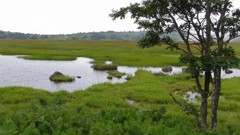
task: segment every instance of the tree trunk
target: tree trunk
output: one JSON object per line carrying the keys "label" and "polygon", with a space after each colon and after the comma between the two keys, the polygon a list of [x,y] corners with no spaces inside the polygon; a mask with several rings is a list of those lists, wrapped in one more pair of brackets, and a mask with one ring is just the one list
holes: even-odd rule
{"label": "tree trunk", "polygon": [[200,107],[201,111],[201,128],[200,126],[201,130],[200,128],[201,131],[205,131],[207,127],[207,113],[208,115],[207,107],[209,91],[209,89],[211,78],[211,73],[210,71],[206,71],[205,74],[204,86],[204,90],[201,93],[201,109]]}
{"label": "tree trunk", "polygon": [[221,86],[221,68],[218,68],[214,70],[214,77],[213,88],[212,103],[212,117],[211,128],[212,130],[216,130],[217,124],[217,113],[219,100],[220,96]]}
{"label": "tree trunk", "polygon": [[[209,88],[211,80],[211,70],[207,70],[205,71],[204,88],[202,92],[201,90],[201,99],[202,97],[201,106],[201,130],[202,132],[206,131],[207,125],[207,116],[208,112],[207,107],[207,102],[209,94]],[[206,39],[203,50],[204,54],[203,55],[207,63],[211,55],[211,39],[212,41],[211,32],[211,6],[212,2],[208,0],[206,3],[207,4],[205,17],[206,21]],[[206,66],[208,66],[207,64]]]}
{"label": "tree trunk", "polygon": [[201,131],[205,131],[207,127],[207,100],[206,96],[207,92],[206,94],[205,92],[201,94],[201,99],[202,97],[201,104],[201,125],[200,129]]}

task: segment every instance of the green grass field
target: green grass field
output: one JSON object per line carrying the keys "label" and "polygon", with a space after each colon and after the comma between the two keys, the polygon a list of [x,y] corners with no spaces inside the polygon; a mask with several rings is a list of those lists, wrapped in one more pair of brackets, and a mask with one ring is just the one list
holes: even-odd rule
{"label": "green grass field", "polygon": [[[182,95],[188,91],[195,91],[196,87],[193,80],[186,80],[186,74],[170,76],[162,75],[155,76],[146,71],[139,70],[128,82],[121,84],[113,84],[107,83],[95,85],[83,91],[76,91],[72,93],[61,91],[52,93],[47,91],[21,87],[8,87],[0,88],[0,135],[10,135],[21,134],[25,135],[50,134],[54,134],[58,135],[63,134],[91,134],[95,135],[110,134],[120,134],[139,135],[143,134],[164,135],[186,135],[191,134],[195,135],[200,134],[192,116],[186,115],[173,101],[168,93],[173,93],[179,101],[183,101]],[[141,66],[152,66],[179,65],[178,60],[179,52],[166,51],[164,46],[145,49],[138,48],[136,42],[124,41],[64,41],[20,40],[0,40],[0,54],[16,54],[27,55],[27,59],[67,60],[71,60],[77,57],[89,57],[101,62],[108,60],[113,61],[114,64],[122,65]],[[218,122],[218,129],[217,133],[208,132],[202,134],[236,135],[240,134],[240,102],[240,89],[238,85],[240,78],[223,79],[222,92],[219,108]],[[240,54],[239,44],[233,42],[232,45],[238,55]],[[196,108],[200,105],[195,104]]]}
{"label": "green grass field", "polygon": [[180,53],[176,51],[166,51],[166,46],[158,46],[156,47],[143,49],[138,47],[136,42],[132,41],[75,41],[67,40],[63,41],[41,40],[0,40],[0,54],[11,55],[16,55],[14,54],[23,55],[29,55],[23,58],[29,59],[48,60],[73,60],[77,57],[87,57],[92,58],[97,61],[104,61],[108,60],[112,61],[116,64],[120,65],[133,66],[153,66],[180,65],[178,62],[178,57]]}

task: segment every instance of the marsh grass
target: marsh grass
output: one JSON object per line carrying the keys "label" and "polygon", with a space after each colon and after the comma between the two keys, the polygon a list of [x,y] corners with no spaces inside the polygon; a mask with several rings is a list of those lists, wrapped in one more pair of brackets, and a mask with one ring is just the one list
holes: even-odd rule
{"label": "marsh grass", "polygon": [[[174,103],[168,93],[173,93],[178,100],[184,102],[183,94],[189,91],[194,91],[196,87],[193,80],[186,80],[186,74],[182,74],[170,76],[164,75],[155,76],[146,71],[139,70],[133,78],[125,83],[121,84],[116,84],[106,83],[95,85],[84,91],[79,90],[71,93],[65,91],[53,92],[47,92],[43,90],[38,90],[30,88],[18,87],[10,87],[0,88],[0,134],[97,134],[163,134],[165,135],[200,134],[197,127],[194,123],[194,118],[183,113],[179,107]],[[62,41],[40,40],[8,40],[0,40],[0,54],[23,55],[28,55],[24,57],[28,59],[51,60],[71,60],[77,57],[87,57],[95,59],[98,63],[104,63],[104,61],[109,60],[118,65],[135,66],[179,66],[178,59],[180,52],[176,51],[165,51],[166,46],[157,46],[152,48],[142,49],[136,47],[137,43],[129,41]],[[217,133],[207,132],[203,134],[240,134],[240,125],[239,121],[240,117],[240,91],[238,86],[240,78],[234,78],[232,79],[224,79],[222,87],[222,96],[226,99],[220,100],[218,113],[219,119]],[[232,43],[231,46],[235,49],[237,54],[240,55],[240,48],[239,43]],[[133,106],[126,102],[126,98],[137,102],[139,106]]]}
{"label": "marsh grass", "polygon": [[[59,40],[26,40],[4,39],[0,39],[0,54],[9,55],[29,55],[24,57],[27,59],[38,60],[73,60],[77,57],[85,57],[92,58],[99,62],[103,62],[109,60],[118,65],[135,66],[183,66],[179,62],[179,57],[181,52],[177,51],[173,51],[167,50],[165,45],[152,47],[153,48],[146,48],[144,49],[137,47],[137,41],[81,41],[63,40],[65,41]],[[236,52],[236,54],[240,56],[240,48],[239,43],[230,43],[230,46],[234,48]]]}
{"label": "marsh grass", "polygon": [[131,80],[133,77],[133,75],[130,75],[128,73],[125,79],[127,80]]}
{"label": "marsh grass", "polygon": [[[52,93],[44,91],[21,87],[12,87],[0,88],[0,126],[1,132],[5,132],[9,134],[13,131],[18,132],[18,134],[32,130],[40,132],[40,134],[49,133],[63,133],[70,134],[70,129],[75,133],[82,134],[99,133],[103,134],[111,131],[112,134],[133,134],[131,133],[141,134],[200,134],[197,127],[194,123],[194,118],[185,114],[181,110],[172,100],[168,93],[173,93],[175,88],[178,88],[179,94],[174,94],[179,101],[183,102],[182,93],[188,89],[192,89],[192,83],[185,79],[185,75],[163,76],[155,76],[146,71],[139,70],[132,79],[122,84],[115,84],[107,83],[95,85],[84,91],[78,91],[71,93],[65,91],[61,91]],[[224,80],[223,95],[227,100],[220,100],[219,119],[217,134],[224,134],[228,133],[235,134],[240,134],[238,128],[240,125],[238,120],[240,112],[238,99],[228,99],[239,93],[237,85],[230,85],[239,81],[239,77],[232,79],[228,79]],[[125,99],[130,99],[137,102],[137,106],[130,105]],[[177,87],[180,85],[184,87]]]}
{"label": "marsh grass", "polygon": [[49,56],[45,55],[47,56],[40,55],[36,55],[34,56],[30,55],[27,55],[19,57],[22,58],[29,60],[49,60],[60,61],[64,61],[62,60],[67,61],[71,61],[76,60],[76,57],[70,56],[61,56],[57,55],[53,56]]}
{"label": "marsh grass", "polygon": [[182,65],[178,63],[178,58],[181,52],[175,51],[166,51],[166,46],[158,46],[151,48],[146,48],[144,49],[137,47],[137,42],[133,41],[79,41],[63,40],[65,41],[57,40],[24,40],[4,39],[0,39],[0,54],[9,55],[28,55],[23,58],[34,60],[73,60],[77,57],[86,57],[91,58],[98,62],[103,62],[108,60],[118,65],[135,66],[167,66],[171,65],[175,66]]}
{"label": "marsh grass", "polygon": [[93,69],[96,70],[102,71],[109,70],[117,70],[117,65],[113,64],[98,63],[94,63],[92,66]]}
{"label": "marsh grass", "polygon": [[108,76],[112,76],[118,78],[123,78],[121,77],[127,74],[125,73],[123,73],[116,70],[113,70],[106,72],[110,75]]}

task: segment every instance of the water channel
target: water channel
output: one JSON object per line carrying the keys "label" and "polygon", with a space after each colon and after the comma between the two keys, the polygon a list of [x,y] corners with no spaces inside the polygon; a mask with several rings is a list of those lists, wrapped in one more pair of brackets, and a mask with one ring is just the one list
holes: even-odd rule
{"label": "water channel", "polygon": [[[111,80],[107,80],[108,73],[105,71],[96,71],[91,68],[92,64],[92,59],[80,57],[73,61],[58,61],[36,60],[27,60],[20,58],[17,56],[12,56],[0,55],[0,87],[13,86],[20,86],[29,87],[51,91],[66,90],[70,92],[77,90],[82,90],[87,88],[93,85],[106,82],[117,83],[121,83],[126,81],[125,76],[119,79],[115,78]],[[134,76],[136,71],[139,69],[143,69],[154,73],[158,73],[162,71],[162,67],[156,68],[158,67],[136,67],[118,66],[118,71],[126,73],[128,75]],[[49,76],[55,72],[55,71],[59,71],[66,75],[72,76],[76,78],[74,82],[64,83],[55,83],[49,80]],[[224,78],[228,78],[236,76],[240,76],[240,69],[233,69],[234,74],[227,75],[223,74]],[[182,67],[173,67],[173,71],[169,75],[180,73],[182,72]],[[81,76],[81,78],[77,78],[77,76]]]}

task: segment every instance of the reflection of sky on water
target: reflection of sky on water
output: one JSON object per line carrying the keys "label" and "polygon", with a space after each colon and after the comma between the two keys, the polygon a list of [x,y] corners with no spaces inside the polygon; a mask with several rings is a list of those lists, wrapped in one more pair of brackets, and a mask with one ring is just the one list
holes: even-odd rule
{"label": "reflection of sky on water", "polygon": [[232,68],[234,69],[230,69],[234,72],[230,74],[226,74],[223,70],[222,73],[222,78],[227,78],[240,77],[240,69]]}
{"label": "reflection of sky on water", "polygon": [[[0,55],[0,87],[9,86],[21,86],[30,87],[52,91],[63,90],[73,91],[87,88],[95,84],[104,83],[104,82],[121,83],[126,81],[124,75],[121,79],[113,78],[112,80],[108,80],[107,77],[108,75],[106,71],[95,71],[91,68],[92,64],[90,62],[94,60],[87,58],[78,58],[74,61],[58,61],[30,60],[26,60],[19,58],[15,56],[6,56]],[[81,76],[81,79],[75,78],[75,82],[67,83],[54,83],[49,80],[49,76],[55,72],[55,71],[59,71],[67,75],[77,77],[75,76]],[[118,70],[127,74],[128,75],[135,75],[135,72],[139,69],[143,69],[154,73],[158,73],[162,71],[162,68],[150,67],[136,67],[118,66]],[[240,69],[233,69],[233,74],[226,75],[223,73],[224,78],[228,78],[238,76],[240,76]],[[164,73],[171,75],[183,72],[181,67],[173,67],[173,72],[169,73]],[[107,63],[112,63],[108,61]]]}

